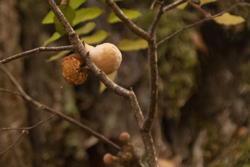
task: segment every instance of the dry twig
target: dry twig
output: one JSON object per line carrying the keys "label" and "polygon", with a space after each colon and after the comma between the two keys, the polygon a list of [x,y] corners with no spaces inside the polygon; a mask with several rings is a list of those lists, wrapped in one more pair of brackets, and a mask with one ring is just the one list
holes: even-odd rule
{"label": "dry twig", "polygon": [[31,103],[35,106],[40,109],[48,112],[52,114],[56,115],[65,120],[73,124],[89,133],[97,138],[113,147],[118,150],[120,150],[120,147],[116,144],[111,141],[101,134],[95,131],[86,125],[85,125],[78,121],[64,114],[63,113],[53,109],[37,101],[27,94],[22,87],[17,81],[13,75],[5,68],[2,66],[0,66],[0,68],[3,72],[7,73],[6,74],[12,82],[16,87],[24,99]]}
{"label": "dry twig", "polygon": [[17,59],[30,55],[31,55],[42,52],[47,51],[57,51],[68,50],[72,50],[73,48],[72,44],[67,46],[63,46],[53,47],[40,47],[36,48],[23,52],[17,54],[6,58],[1,60],[0,59],[0,64],[4,64]]}
{"label": "dry twig", "polygon": [[188,0],[178,0],[176,1],[175,1],[172,3],[164,7],[163,10],[165,12],[175,8],[179,5],[180,5],[186,2]]}
{"label": "dry twig", "polygon": [[0,152],[0,158],[10,151],[19,143],[20,143],[23,138],[25,134],[28,134],[28,131],[24,130],[22,130],[21,134],[17,137],[15,141],[5,149],[4,150]]}
{"label": "dry twig", "polygon": [[207,21],[209,21],[217,17],[222,15],[227,12],[233,9],[239,5],[245,5],[242,3],[236,3],[234,4],[227,9],[224,10],[216,14],[209,17],[207,17],[198,21],[195,22],[187,25],[183,27],[169,35],[165,37],[158,42],[157,41],[157,46],[158,46],[166,42],[174,37],[178,35],[182,32],[184,32],[184,31],[194,27],[203,23]]}

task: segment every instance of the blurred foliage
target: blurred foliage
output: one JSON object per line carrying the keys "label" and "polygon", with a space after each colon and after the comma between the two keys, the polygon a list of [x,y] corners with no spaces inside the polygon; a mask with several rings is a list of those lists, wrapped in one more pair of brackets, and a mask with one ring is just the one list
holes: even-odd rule
{"label": "blurred foliage", "polygon": [[[178,111],[180,107],[182,107],[190,96],[195,86],[195,72],[197,69],[198,64],[199,66],[198,59],[196,53],[196,49],[191,39],[193,34],[193,30],[190,30],[181,34],[170,41],[160,46],[159,51],[159,71],[161,79],[161,88],[160,95],[162,99],[168,99],[168,104],[172,111]],[[185,25],[184,19],[191,19],[195,16],[183,10],[184,11],[180,11],[166,14],[162,17],[157,34],[158,38],[160,39],[172,33],[181,28]]]}
{"label": "blurred foliage", "polygon": [[131,51],[135,50],[146,49],[148,46],[148,44],[146,40],[140,39],[135,40],[123,39],[123,41],[122,39],[118,45],[119,49],[123,51]]}
{"label": "blurred foliage", "polygon": [[100,42],[101,41],[103,41],[107,38],[108,34],[106,31],[102,30],[99,30],[90,36],[83,37],[80,39],[88,44],[96,44]]}
{"label": "blurred foliage", "polygon": [[242,136],[244,137],[240,137],[237,142],[237,140],[233,140],[232,142],[227,145],[224,146],[222,150],[220,150],[218,155],[211,161],[207,163],[209,166],[216,167],[246,167],[250,166],[250,143],[249,136]]}
{"label": "blurred foliage", "polygon": [[229,13],[224,13],[223,15],[219,16],[214,19],[217,23],[227,25],[236,25],[244,22],[245,20],[245,19],[239,16],[236,16]]}
{"label": "blurred foliage", "polygon": [[[140,15],[141,17],[141,13],[140,12],[136,10],[126,9],[122,9],[123,13],[130,19],[135,19],[139,17]],[[114,12],[111,12],[108,17],[108,22],[110,23],[114,23],[121,22],[121,20],[116,16]]]}

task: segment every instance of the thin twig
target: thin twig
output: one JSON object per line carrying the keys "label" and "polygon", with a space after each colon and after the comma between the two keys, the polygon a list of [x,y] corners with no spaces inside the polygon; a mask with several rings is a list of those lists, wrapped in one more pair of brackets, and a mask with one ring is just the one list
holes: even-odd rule
{"label": "thin twig", "polygon": [[150,27],[148,33],[149,31],[150,36],[153,36],[156,28],[158,24],[163,13],[164,1],[162,0],[160,2],[160,8],[159,8],[157,13],[156,16],[155,16],[153,21]]}
{"label": "thin twig", "polygon": [[152,125],[155,118],[156,113],[157,109],[158,93],[158,58],[156,44],[155,40],[149,44],[149,53],[150,73],[151,79],[150,83],[151,87],[150,102],[150,106],[149,111],[147,115],[146,119],[144,123],[143,129],[148,132],[151,131]]}
{"label": "thin twig", "polygon": [[158,92],[158,59],[157,48],[155,40],[155,35],[157,24],[158,24],[163,13],[163,7],[164,3],[165,2],[161,1],[161,5],[150,27],[148,31],[151,36],[152,36],[154,40],[150,41],[148,50],[150,69],[150,86],[151,84],[150,107],[149,112],[146,119],[144,123],[144,128],[143,126],[144,131],[150,131],[152,127],[153,121],[157,110]]}
{"label": "thin twig", "polygon": [[169,40],[178,35],[182,32],[189,29],[201,24],[207,21],[209,21],[217,17],[222,15],[227,12],[233,9],[239,5],[242,5],[242,3],[236,3],[232,5],[232,6],[227,9],[220,12],[216,14],[211,16],[212,17],[207,17],[198,21],[195,22],[187,25],[183,27],[169,35],[165,37],[158,42],[157,41],[157,46],[158,46]]}
{"label": "thin twig", "polygon": [[78,121],[64,114],[63,113],[53,109],[37,101],[27,94],[21,86],[14,77],[7,69],[2,66],[0,66],[0,69],[6,73],[6,74],[12,82],[17,88],[20,93],[23,97],[23,98],[34,105],[38,108],[46,111],[52,114],[56,115],[65,120],[66,120],[71,123],[82,129],[91,134],[102,141],[110,145],[115,148],[115,149],[120,150],[120,147],[116,144],[111,141],[101,134],[95,131],[86,125],[85,125]]}
{"label": "thin twig", "polygon": [[[151,86],[151,93],[150,100],[151,102],[149,111],[148,118],[151,117],[145,121],[144,120],[143,126],[139,125],[141,133],[142,138],[144,143],[146,154],[146,162],[152,167],[156,167],[158,166],[157,161],[157,159],[155,147],[151,133],[152,122],[153,122],[157,106],[158,90],[158,77],[157,54],[157,50],[155,40],[155,32],[157,25],[158,24],[163,13],[163,7],[164,3],[163,0],[160,0],[160,7],[147,33],[143,32],[145,34],[147,34],[146,38],[141,35],[137,31],[139,27],[137,27],[134,31],[133,28],[129,28],[138,35],[138,34],[149,42],[149,54],[150,74],[151,80],[150,78]],[[130,26],[129,22],[134,23],[124,15],[123,14],[121,10],[113,1],[114,0],[106,0],[106,3],[111,6],[111,7],[117,16],[129,27],[133,27],[134,26]],[[137,114],[136,117],[137,118],[137,122],[139,122],[141,116]],[[146,127],[145,125],[146,122]]]}
{"label": "thin twig", "polygon": [[201,6],[193,2],[193,0],[188,0],[188,3],[198,11],[204,15],[206,17],[211,17],[211,14],[209,13],[205,10],[201,8]]}
{"label": "thin twig", "polygon": [[23,138],[25,134],[28,134],[28,131],[24,130],[23,130],[19,136],[17,137],[15,141],[4,150],[0,152],[0,158],[6,154],[6,153],[10,151],[19,143],[20,143]]}
{"label": "thin twig", "polygon": [[164,7],[163,10],[165,12],[175,8],[179,5],[181,5],[181,4],[186,2],[188,0],[179,0],[175,1],[172,3]]}
{"label": "thin twig", "polygon": [[154,9],[158,1],[159,0],[155,0],[151,3],[150,8],[151,10]]}
{"label": "thin twig", "polygon": [[119,7],[113,0],[106,0],[106,3],[112,8],[114,12],[123,22],[129,29],[137,35],[148,41],[152,39],[151,38],[149,34],[144,30],[138,26],[132,21],[128,18],[127,17]]}
{"label": "thin twig", "polygon": [[0,132],[3,131],[12,131],[27,130],[28,131],[37,127],[47,122],[53,118],[54,118],[55,115],[52,115],[46,119],[40,121],[31,126],[27,127],[17,128],[2,128],[1,127]]}
{"label": "thin twig", "polygon": [[0,92],[5,93],[11,94],[17,96],[21,96],[22,98],[22,95],[20,93],[9,90],[4,88],[0,88]]}
{"label": "thin twig", "polygon": [[[127,98],[130,102],[133,111],[136,118],[137,122],[139,128],[142,129],[141,125],[143,124],[143,120],[144,120],[141,109],[138,103],[137,99],[132,90],[128,90],[118,85],[108,78],[105,73],[98,68],[90,59],[88,54],[85,49],[83,44],[79,38],[79,37],[75,32],[61,11],[56,4],[54,0],[48,0],[50,6],[55,15],[58,19],[63,25],[69,37],[71,44],[73,44],[77,52],[86,60],[86,64],[89,68],[97,77],[100,80],[104,83],[106,87],[110,89],[117,94]],[[133,25],[128,19],[123,17],[123,14],[119,13],[122,15],[120,15],[124,22],[128,22],[128,24],[134,28],[132,28],[138,36],[138,34],[148,40],[150,40],[150,38],[148,35],[144,30],[142,31],[136,27],[133,27]],[[143,141],[146,148],[152,146],[150,147],[154,147],[154,145],[147,146],[148,142],[144,140],[150,140],[153,138],[144,138],[143,136]],[[152,165],[151,161],[148,161],[151,167],[157,167],[157,163],[156,163]],[[115,5],[115,10],[120,11],[119,7]],[[108,1],[105,2],[110,2],[112,6],[113,3],[114,5],[113,1],[106,0]],[[152,161],[156,162],[155,161],[156,157],[154,157]],[[148,152],[147,152],[147,154],[153,154]]]}
{"label": "thin twig", "polygon": [[0,59],[0,64],[4,64],[17,59],[30,55],[32,55],[36,53],[39,53],[45,51],[57,51],[68,50],[72,50],[73,48],[72,44],[67,46],[63,46],[53,47],[40,47],[36,48],[23,52],[17,54],[6,58],[1,60]]}
{"label": "thin twig", "polygon": [[[70,42],[74,45],[74,47],[79,54],[86,60],[86,64],[89,68],[97,77],[97,78],[103,82],[105,86],[113,91],[117,94],[124,97],[129,99],[131,104],[134,104],[139,106],[137,106],[131,105],[133,112],[134,110],[135,115],[143,115],[141,114],[142,112],[140,106],[138,104],[137,98],[133,98],[134,93],[132,90],[128,90],[120,86],[107,77],[105,73],[98,68],[90,59],[88,54],[85,49],[84,45],[67,20],[61,11],[56,4],[54,0],[48,0],[50,6],[52,10],[55,14],[58,19],[63,25],[69,37]],[[143,120],[142,116],[139,116],[139,120],[138,125],[142,125]]]}
{"label": "thin twig", "polygon": [[61,0],[60,4],[63,5],[67,5],[68,4],[70,0]]}

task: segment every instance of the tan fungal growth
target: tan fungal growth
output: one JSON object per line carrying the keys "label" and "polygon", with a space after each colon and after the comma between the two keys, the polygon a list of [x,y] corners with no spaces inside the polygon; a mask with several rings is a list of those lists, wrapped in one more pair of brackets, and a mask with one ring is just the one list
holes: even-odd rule
{"label": "tan fungal growth", "polygon": [[[122,56],[121,53],[118,48],[114,45],[110,43],[105,43],[98,45],[96,47],[90,46],[92,45],[85,44],[85,48],[87,52],[89,52],[90,59],[92,60],[95,65],[107,74],[110,74],[116,71],[120,66],[122,60]],[[61,65],[62,63],[62,74],[66,81],[70,83],[75,85],[79,85],[85,82],[87,78],[87,69],[83,67],[84,62],[80,59],[80,55],[76,53],[75,53],[63,58]]]}
{"label": "tan fungal growth", "polygon": [[107,74],[113,73],[115,71],[119,68],[122,60],[122,55],[118,48],[114,45],[110,43],[104,43],[99,45],[98,45],[92,49],[89,50],[89,54],[91,59],[95,64],[95,65]]}
{"label": "tan fungal growth", "polygon": [[83,67],[82,66],[83,63],[80,58],[79,54],[72,54],[68,56],[63,58],[61,65],[62,65],[62,74],[65,80],[70,83],[75,85],[79,85],[85,82],[87,78],[87,70]]}

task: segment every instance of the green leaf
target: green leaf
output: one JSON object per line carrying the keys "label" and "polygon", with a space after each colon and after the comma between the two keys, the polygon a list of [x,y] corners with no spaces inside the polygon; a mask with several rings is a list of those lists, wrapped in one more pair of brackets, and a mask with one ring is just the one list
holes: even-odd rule
{"label": "green leaf", "polygon": [[217,22],[217,23],[227,25],[236,25],[244,22],[245,20],[245,19],[239,16],[233,15],[232,15],[229,13],[224,13],[224,14],[213,19]]}
{"label": "green leaf", "polygon": [[146,49],[148,46],[148,44],[146,40],[140,39],[135,40],[123,39],[118,45],[119,49],[121,49],[123,51],[131,51],[135,50]]}
{"label": "green leaf", "polygon": [[90,22],[86,24],[82,27],[76,30],[76,33],[79,35],[87,34],[91,32],[96,26],[97,25],[93,22]]}
{"label": "green leaf", "polygon": [[[123,13],[130,19],[135,19],[139,17],[140,15],[141,17],[141,13],[139,11],[128,9],[122,9]],[[110,23],[114,23],[122,21],[113,13],[115,12],[111,12],[108,17],[108,22]]]}
{"label": "green leaf", "polygon": [[[73,20],[74,19],[76,14],[75,13],[74,8],[73,10],[70,6],[66,5],[61,5],[59,6],[61,10],[71,25],[72,24]],[[61,35],[65,33],[65,30],[63,26],[60,22],[55,16],[54,18],[55,28],[57,32],[61,34]]]}
{"label": "green leaf", "polygon": [[64,107],[65,111],[67,115],[73,116],[77,116],[79,113],[78,109],[76,105],[76,100],[74,92],[73,87],[68,84],[65,84],[64,89],[64,102],[65,100]]}
{"label": "green leaf", "polygon": [[44,18],[43,17],[42,24],[50,24],[54,23],[54,16],[55,16],[53,12],[51,11],[50,10]]}
{"label": "green leaf", "polygon": [[209,3],[216,2],[218,0],[200,0],[200,5],[208,4]]}
{"label": "green leaf", "polygon": [[186,2],[184,3],[183,3],[177,6],[177,9],[183,9],[189,4]]}
{"label": "green leaf", "polygon": [[89,44],[95,44],[99,43],[103,41],[107,38],[108,34],[107,32],[103,30],[100,30],[98,31],[92,35],[90,36],[88,36],[81,38],[81,40]]}
{"label": "green leaf", "polygon": [[73,21],[73,25],[76,25],[80,23],[85,21],[94,19],[99,16],[101,15],[102,11],[100,8],[92,7],[88,8],[86,8],[80,9],[76,11],[76,15]]}
{"label": "green leaf", "polygon": [[84,3],[85,3],[86,0],[70,0],[69,5],[71,8],[76,9],[81,5]]}
{"label": "green leaf", "polygon": [[[116,71],[112,73],[108,75],[107,76],[113,81],[114,81],[117,75],[117,71]],[[101,82],[100,81],[99,92],[102,93],[106,88],[106,86]]]}
{"label": "green leaf", "polygon": [[43,43],[43,46],[47,46],[48,44],[53,42],[54,41],[55,41],[61,37],[61,36],[62,35],[57,32],[56,32],[52,34],[52,36]]}
{"label": "green leaf", "polygon": [[50,62],[57,60],[63,57],[69,53],[71,52],[68,50],[64,51],[61,51],[56,54],[51,56],[47,61]]}

